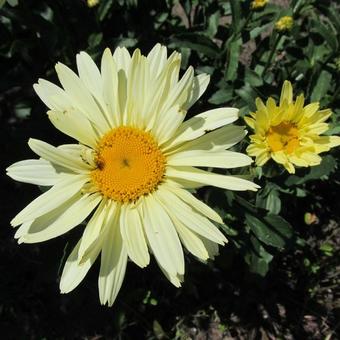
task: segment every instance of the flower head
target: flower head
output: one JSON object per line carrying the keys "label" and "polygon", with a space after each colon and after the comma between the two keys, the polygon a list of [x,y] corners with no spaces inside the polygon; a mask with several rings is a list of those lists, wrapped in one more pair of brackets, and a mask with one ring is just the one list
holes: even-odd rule
{"label": "flower head", "polygon": [[248,155],[256,157],[256,164],[260,166],[264,165],[269,159],[273,159],[277,163],[283,165],[289,173],[295,173],[295,166],[308,167],[320,164],[321,160],[320,153],[330,150],[330,148],[340,145],[340,137],[336,136],[319,136],[328,130],[328,124],[324,122],[331,116],[331,109],[319,110],[319,103],[315,102],[304,106],[304,98],[303,94],[299,95],[295,102],[293,99],[293,91],[291,83],[285,80],[282,89],[279,106],[277,106],[275,101],[270,97],[267,101],[265,106],[260,98],[257,98],[256,103],[257,110],[249,117],[245,117],[245,122],[256,132],[250,138],[251,142],[247,149]]}
{"label": "flower head", "polygon": [[82,52],[76,56],[79,76],[63,64],[57,63],[56,70],[63,89],[41,78],[33,88],[49,108],[48,117],[56,128],[75,139],[78,143],[56,146],[31,138],[28,145],[40,158],[17,162],[7,169],[9,176],[17,180],[38,185],[52,186],[20,212],[11,222],[14,227],[21,225],[15,236],[22,243],[42,242],[63,234],[89,218],[81,238],[67,260],[62,275],[60,285],[61,292],[66,293],[74,289],[82,280],[99,255],[101,259],[99,278],[99,294],[101,303],[112,305],[122,284],[128,259],[143,268],[149,264],[151,251],[164,275],[176,286],[180,286],[184,273],[184,259],[182,244],[188,251],[201,260],[212,258],[218,253],[218,245],[226,244],[227,240],[214,223],[224,223],[217,213],[187,190],[209,185],[231,190],[255,190],[259,187],[252,182],[230,175],[216,174],[196,167],[234,168],[249,165],[252,159],[246,155],[226,150],[240,141],[246,134],[243,127],[228,125],[238,119],[238,110],[233,108],[220,108],[205,112],[185,121],[186,112],[200,97],[208,85],[209,76],[205,74],[195,76],[192,66],[179,78],[181,55],[175,51],[167,58],[167,48],[158,44],[144,57],[137,48],[131,56],[125,48],[117,48],[113,55],[107,48],[102,57],[100,71],[87,53]]}
{"label": "flower head", "polygon": [[100,0],[87,0],[87,6],[91,8],[96,6],[96,4],[97,6]]}
{"label": "flower head", "polygon": [[268,0],[253,0],[250,5],[251,7],[251,9],[256,10],[261,9],[266,6],[266,5],[268,2]]}
{"label": "flower head", "polygon": [[275,24],[275,29],[280,32],[290,31],[292,29],[293,25],[293,17],[291,16],[282,16]]}

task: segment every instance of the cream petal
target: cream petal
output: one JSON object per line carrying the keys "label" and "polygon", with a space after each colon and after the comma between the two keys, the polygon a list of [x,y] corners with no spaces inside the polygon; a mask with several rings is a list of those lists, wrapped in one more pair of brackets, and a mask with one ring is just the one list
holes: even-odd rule
{"label": "cream petal", "polygon": [[204,215],[210,219],[218,223],[223,224],[223,221],[221,217],[211,208],[206,204],[200,200],[198,199],[188,191],[184,189],[183,189],[176,183],[169,180],[167,180],[167,182],[163,184],[167,190],[171,191],[173,193],[178,197],[184,202],[193,208],[200,213]]}
{"label": "cream petal", "polygon": [[82,240],[80,240],[75,247],[71,253],[66,261],[61,277],[60,282],[60,289],[61,293],[68,293],[77,287],[84,278],[94,262],[98,256],[101,249],[101,244],[99,241],[96,245],[92,250],[90,255],[86,261],[81,264],[78,263],[78,254],[80,245]]}
{"label": "cream petal", "polygon": [[98,282],[100,302],[104,305],[108,302],[108,306],[112,306],[117,296],[122,284],[125,274],[127,262],[127,252],[121,236],[119,225],[119,216],[120,212],[118,208],[112,216],[111,221],[108,221],[107,229],[107,233],[104,239],[102,248],[100,272]]}
{"label": "cream petal", "polygon": [[252,163],[252,159],[246,155],[241,153],[223,150],[222,151],[212,152],[209,150],[188,150],[184,151],[178,152],[172,155],[167,158],[167,164],[173,166],[194,166],[207,167],[226,168],[224,169],[241,167],[249,165]]}
{"label": "cream petal", "polygon": [[220,127],[231,123],[238,119],[238,109],[230,108],[220,108],[216,109],[210,110],[195,116],[192,118],[184,122],[179,128],[174,137],[168,143],[164,145],[164,150],[167,151],[177,145],[197,138],[205,134],[206,131],[213,130]]}
{"label": "cream petal", "polygon": [[64,110],[63,112],[57,111],[49,111],[48,116],[53,125],[59,130],[69,136],[90,147],[95,148],[99,138],[89,120],[80,112],[74,109]]}
{"label": "cream petal", "polygon": [[118,71],[117,66],[114,61],[110,49],[106,48],[103,54],[101,62],[101,73],[103,85],[103,94],[104,100],[108,108],[108,112],[107,119],[111,127],[118,126],[122,124],[122,115],[120,111],[118,89]]}
{"label": "cream petal", "polygon": [[87,173],[91,170],[91,166],[82,161],[82,160],[79,154],[79,158],[59,148],[57,148],[45,142],[36,139],[30,138],[28,144],[31,149],[38,155],[44,159],[52,163],[66,168],[78,173]]}
{"label": "cream petal", "polygon": [[208,253],[208,255],[210,259],[214,259],[219,253],[219,248],[218,244],[208,239],[202,237],[201,239],[204,244],[205,247]]}
{"label": "cream petal", "polygon": [[163,114],[165,115],[154,128],[154,135],[158,141],[159,145],[161,145],[168,141],[175,133],[178,128],[185,118],[185,112],[181,111],[179,106],[176,105]]}
{"label": "cream petal", "polygon": [[158,43],[152,48],[152,49],[147,56],[147,58],[149,62],[151,73],[151,79],[156,79],[160,74],[163,70],[166,64],[167,58],[167,48]]}
{"label": "cream petal", "polygon": [[[81,194],[79,192],[67,199],[59,205],[40,216],[22,224],[18,231],[21,230],[15,235],[15,239],[20,237],[25,236],[29,233],[38,233],[42,231],[51,224],[55,222],[58,218],[61,215],[73,205],[81,198]],[[18,242],[23,244],[24,239],[19,239]],[[29,228],[24,227],[28,222]]]}
{"label": "cream petal", "polygon": [[79,264],[87,260],[93,246],[97,243],[104,228],[107,216],[109,210],[114,211],[115,207],[115,202],[108,202],[108,199],[102,198],[101,202],[95,211],[93,215],[87,224],[82,236],[81,241],[79,248],[78,254],[78,258]]}
{"label": "cream petal", "polygon": [[183,225],[202,236],[222,245],[228,241],[223,234],[219,230],[215,225],[202,215],[194,211],[191,207],[186,204],[175,195],[168,191],[160,187],[156,193],[155,191],[155,196],[157,196],[170,217],[174,216],[177,219],[183,223]]}
{"label": "cream petal", "polygon": [[60,174],[60,180],[53,187],[39,196],[34,200],[19,213],[15,216],[11,222],[11,226],[17,226],[27,221],[30,221],[39,217],[63,204],[63,203],[81,190],[81,189],[88,180],[88,176],[80,175],[72,175]]}
{"label": "cream petal", "polygon": [[183,109],[188,110],[202,95],[205,91],[210,81],[210,75],[206,74],[201,74],[193,78],[193,85],[186,103],[185,104]]}
{"label": "cream petal", "polygon": [[20,240],[21,236],[27,234],[27,233],[31,226],[34,221],[33,219],[32,221],[24,222],[17,230],[14,236],[15,239],[18,239],[18,243],[20,244]]}
{"label": "cream petal", "polygon": [[159,263],[169,275],[175,276],[178,274],[184,274],[184,260],[183,251],[174,226],[170,218],[158,201],[151,195],[146,197],[143,203],[144,211],[144,217],[143,222],[144,228],[148,242],[153,253]]}
{"label": "cream petal", "polygon": [[194,77],[194,69],[190,66],[185,73],[179,82],[172,87],[168,94],[163,106],[160,110],[159,119],[162,119],[162,113],[168,111],[172,106],[178,105],[182,108],[185,103],[188,99],[192,85]]}
{"label": "cream petal", "polygon": [[[20,241],[26,243],[33,243],[42,242],[59,236],[67,232],[77,226],[84,221],[95,208],[101,200],[101,195],[97,194],[88,195],[79,196],[74,203],[51,220],[48,216],[46,217],[50,220],[48,225],[44,218],[35,220],[26,235],[21,236]],[[35,227],[39,232],[34,232]]]}
{"label": "cream petal", "polygon": [[72,103],[67,94],[63,89],[52,83],[43,79],[39,79],[37,84],[32,85],[35,91],[43,102],[44,102],[46,106],[53,110],[59,111],[61,112],[69,109],[72,107]]}
{"label": "cream petal", "polygon": [[[167,97],[172,87],[177,81],[178,76],[180,68],[180,59],[174,57],[172,58],[170,57],[164,69],[159,76],[154,82],[150,84],[149,88],[148,102],[145,107],[147,109],[144,113],[145,121],[145,125],[147,130],[151,130],[157,126],[155,122],[161,122],[162,107],[163,107]],[[172,54],[175,56],[178,54]]]}
{"label": "cream petal", "polygon": [[30,159],[17,162],[13,164],[6,169],[7,175],[13,179],[22,182],[27,183],[44,186],[51,186],[57,183],[59,179],[58,173],[51,163],[43,159]]}
{"label": "cream petal", "polygon": [[131,61],[131,57],[128,51],[125,47],[119,47],[117,48],[116,48],[113,55],[113,59],[116,65],[118,70],[123,70],[127,76],[127,73],[130,67]]}
{"label": "cream petal", "polygon": [[208,259],[209,255],[200,236],[194,232],[184,226],[178,219],[174,219],[174,223],[177,231],[182,242],[187,250],[192,254],[200,259],[204,261]]}
{"label": "cream petal", "polygon": [[103,134],[109,130],[110,126],[105,118],[105,115],[95,101],[90,92],[83,83],[73,71],[66,66],[60,63],[56,64],[56,70],[60,81],[63,87],[69,96],[74,107],[78,108],[99,130]]}
{"label": "cream petal", "polygon": [[149,93],[148,88],[149,83],[148,74],[147,61],[146,57],[142,56],[139,49],[136,49],[132,57],[131,63],[127,80],[127,101],[126,112],[123,120],[124,124],[143,127],[145,106],[148,100],[147,98]]}
{"label": "cream petal", "polygon": [[76,57],[78,71],[79,77],[86,87],[94,97],[101,104],[103,104],[103,84],[101,75],[98,68],[95,63],[89,55],[85,52],[80,52]]}
{"label": "cream petal", "polygon": [[118,73],[118,96],[119,110],[121,118],[123,122],[123,116],[125,112],[127,103],[127,78],[131,63],[131,57],[129,53],[125,47],[119,47],[115,49],[113,56],[113,60],[117,67]]}
{"label": "cream petal", "polygon": [[[93,149],[86,146],[82,144],[64,144],[59,146],[56,148],[65,152],[75,159],[77,161],[81,161],[82,164],[83,162],[88,165],[91,169],[93,169],[97,167],[97,165],[95,161],[95,153]],[[58,165],[57,167],[56,165],[57,169],[58,171]]]}
{"label": "cream petal", "polygon": [[128,206],[122,206],[121,210],[120,223],[120,230],[122,237],[124,243],[126,247],[128,255],[132,261],[142,268],[146,267],[150,263],[150,258],[147,245],[145,238],[143,227],[140,216],[136,208],[131,208]]}
{"label": "cream petal", "polygon": [[222,175],[213,173],[206,171],[201,170],[191,167],[168,167],[166,175],[171,178],[178,178],[195,182],[200,183],[203,185],[209,185],[231,190],[241,191],[248,190],[255,191],[260,187],[254,183],[244,179],[233,176],[227,175]]}
{"label": "cream petal", "polygon": [[180,274],[173,274],[166,271],[159,262],[156,257],[156,261],[158,265],[162,272],[169,281],[177,288],[181,287],[181,283],[182,283],[184,279],[184,275]]}
{"label": "cream petal", "polygon": [[208,133],[198,138],[183,144],[178,147],[171,150],[167,155],[172,154],[186,150],[208,150],[211,152],[219,151],[227,149],[233,146],[242,140],[246,136],[247,132],[242,126],[231,125],[227,125],[216,130]]}

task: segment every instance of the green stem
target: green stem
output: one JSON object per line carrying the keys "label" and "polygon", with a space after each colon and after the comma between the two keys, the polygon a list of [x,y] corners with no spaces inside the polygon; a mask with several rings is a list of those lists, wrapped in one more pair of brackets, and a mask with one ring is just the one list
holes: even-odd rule
{"label": "green stem", "polygon": [[270,54],[268,58],[264,68],[262,72],[262,75],[264,75],[268,68],[271,62],[275,52],[283,35],[281,33],[277,33],[279,34],[277,35],[274,43],[271,49]]}

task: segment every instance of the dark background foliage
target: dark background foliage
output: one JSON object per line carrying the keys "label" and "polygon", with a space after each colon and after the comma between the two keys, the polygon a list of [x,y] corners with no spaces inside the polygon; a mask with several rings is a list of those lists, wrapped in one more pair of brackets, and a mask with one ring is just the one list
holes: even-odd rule
{"label": "dark background foliage", "polygon": [[[0,10],[0,85],[1,155],[0,298],[0,336],[4,339],[98,339],[104,338],[143,339],[275,339],[335,339],[339,328],[340,308],[338,283],[340,278],[339,253],[340,246],[339,217],[339,173],[337,169],[339,151],[335,150],[324,158],[321,165],[312,169],[299,170],[295,176],[288,176],[273,165],[261,169],[249,168],[262,188],[256,195],[225,193],[221,190],[203,189],[198,194],[222,214],[228,226],[224,231],[231,241],[214,262],[203,264],[188,255],[186,259],[186,279],[181,289],[172,288],[153,262],[145,271],[129,264],[123,287],[114,306],[110,309],[99,305],[97,289],[98,265],[94,267],[80,286],[69,295],[60,295],[58,285],[61,269],[67,255],[81,234],[82,226],[61,237],[42,244],[19,246],[13,238],[14,230],[8,225],[11,218],[41,191],[37,187],[12,181],[4,175],[6,166],[21,159],[34,158],[26,143],[30,137],[39,138],[56,145],[71,141],[51,126],[45,114],[46,109],[34,92],[31,85],[40,77],[57,82],[54,66],[59,60],[75,70],[75,54],[84,49],[98,62],[105,47],[125,46],[131,49],[138,47],[146,54],[157,41],[182,52],[184,69],[192,64],[198,73],[205,72],[211,74],[210,86],[200,101],[191,109],[190,115],[217,106],[237,106],[244,115],[254,108],[255,97],[279,96],[279,89],[285,79],[291,80],[297,93],[303,91],[309,101],[320,101],[322,106],[333,108],[331,132],[335,134],[340,132],[339,87],[340,60],[339,39],[340,30],[339,7],[336,1],[272,1],[260,11],[250,11],[250,1],[187,0],[183,1],[101,0],[97,6],[89,8],[83,0],[20,0],[17,6],[4,5]],[[274,22],[283,15],[293,15],[294,29],[283,34],[273,31]],[[245,143],[239,147],[244,151]]]}

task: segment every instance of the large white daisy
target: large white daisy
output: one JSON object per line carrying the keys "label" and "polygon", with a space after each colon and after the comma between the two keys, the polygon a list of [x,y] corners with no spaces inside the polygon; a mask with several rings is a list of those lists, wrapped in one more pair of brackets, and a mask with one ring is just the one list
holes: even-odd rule
{"label": "large white daisy", "polygon": [[257,184],[234,176],[217,174],[195,167],[211,167],[228,169],[250,165],[251,159],[243,154],[226,150],[240,141],[246,133],[243,127],[228,125],[238,119],[238,110],[233,108],[221,108],[207,111],[185,121],[186,112],[204,92],[209,82],[209,76],[204,73],[195,77],[191,66],[179,80],[181,56],[176,51],[167,58],[167,48],[158,44],[144,57],[137,48],[131,57],[126,48],[117,48],[112,56],[109,48],[103,53],[100,71],[85,51],[77,55],[78,76],[65,65],[57,63],[56,70],[63,89],[41,78],[33,88],[49,108],[48,117],[56,128],[80,142],[56,147],[36,139],[29,139],[29,147],[41,158],[20,161],[7,168],[8,175],[18,181],[51,187],[22,210],[10,223],[15,227],[21,225],[15,235],[19,243],[32,243],[45,241],[65,233],[89,218],[81,238],[67,260],[61,277],[60,288],[62,293],[70,292],[79,284],[100,254],[99,293],[101,303],[112,305],[122,284],[128,259],[143,268],[149,264],[150,258],[149,252],[153,254],[161,270],[176,287],[180,286],[184,273],[184,258],[181,242],[188,251],[203,261],[214,257],[218,252],[218,244],[223,245],[227,240],[214,223],[223,224],[222,220],[218,214],[187,190],[209,185],[231,190],[257,190]]}

